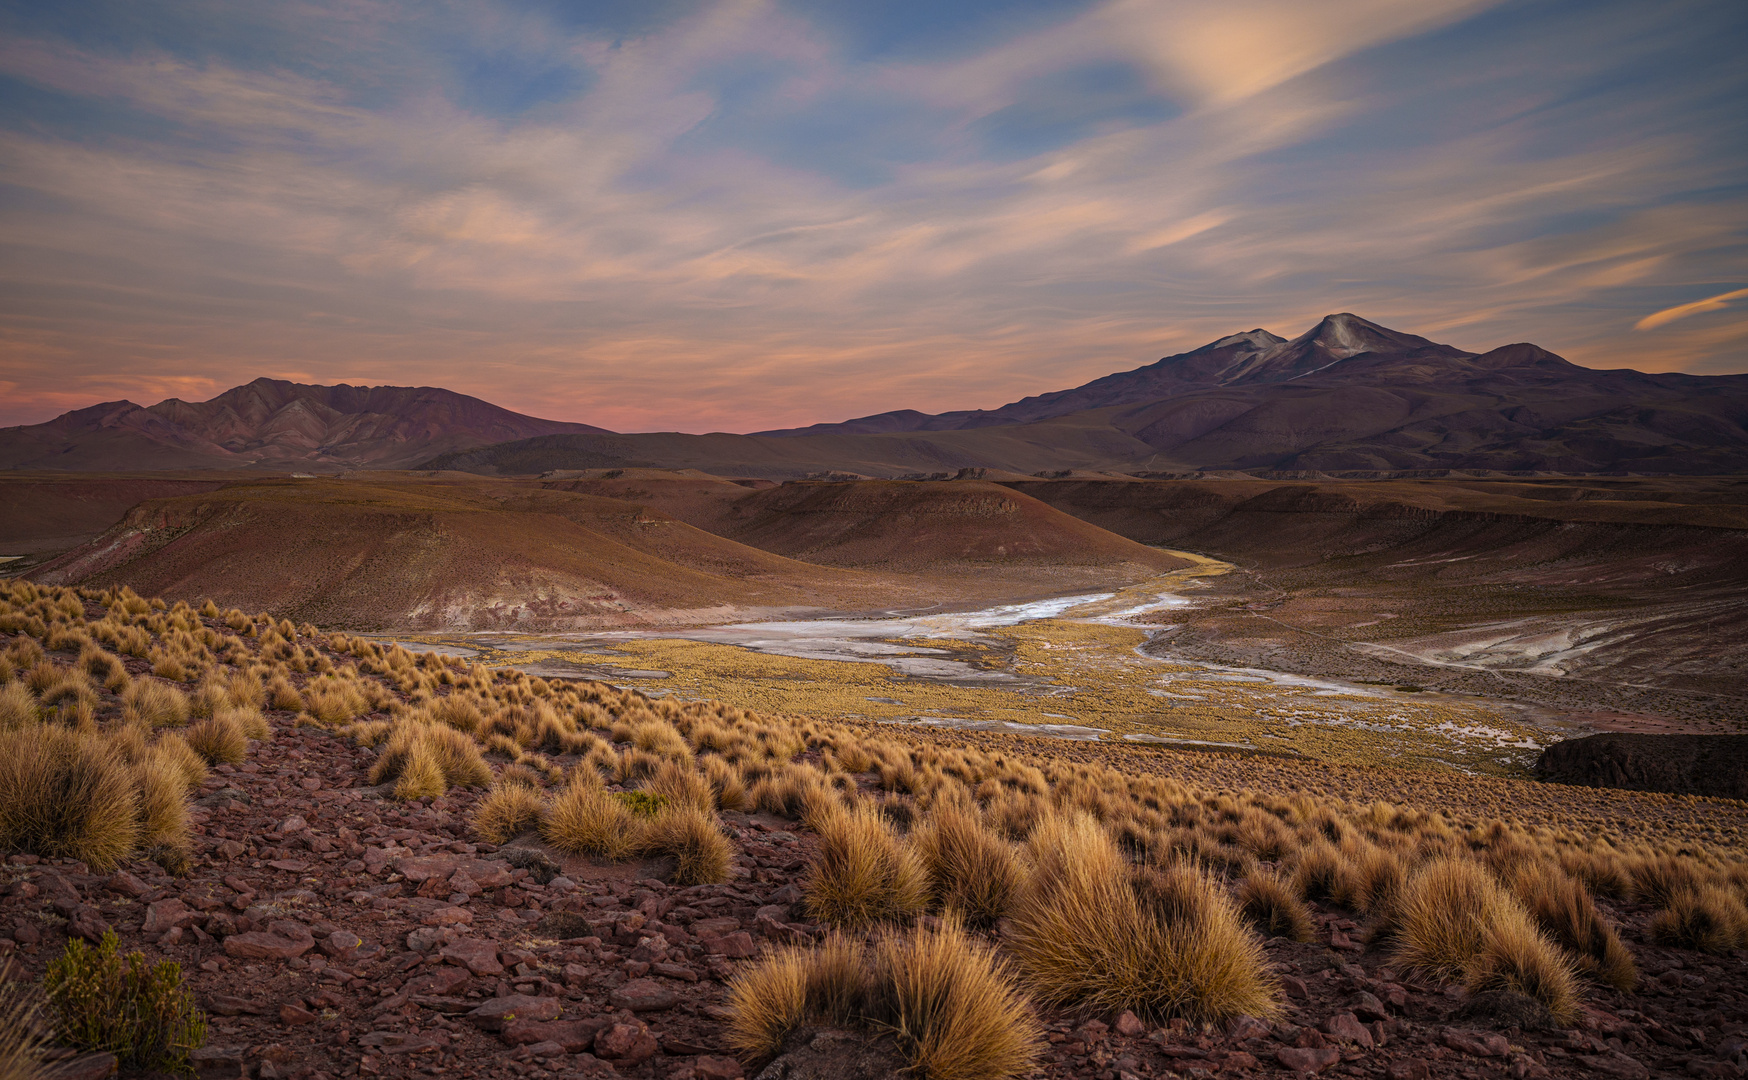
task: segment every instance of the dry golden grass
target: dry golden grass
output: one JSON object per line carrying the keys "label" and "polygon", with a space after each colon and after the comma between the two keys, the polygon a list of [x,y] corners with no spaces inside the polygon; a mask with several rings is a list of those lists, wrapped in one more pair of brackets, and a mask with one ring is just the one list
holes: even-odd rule
{"label": "dry golden grass", "polygon": [[893,1034],[916,1075],[936,1080],[979,1080],[1029,1075],[1039,1057],[1043,1033],[1025,999],[1017,991],[1005,964],[950,919],[935,930],[918,929],[908,934],[889,934],[879,939],[873,951],[874,969],[869,1012],[883,1030]]}
{"label": "dry golden grass", "polygon": [[[68,814],[38,832],[96,866],[149,848],[169,850],[186,823],[185,793],[203,780],[209,725],[230,725],[259,740],[272,732],[261,705],[301,711],[296,723],[320,726],[381,751],[371,777],[403,798],[435,797],[458,785],[491,786],[472,811],[475,835],[497,844],[535,827],[560,849],[617,859],[672,854],[679,883],[726,880],[732,849],[715,811],[754,807],[801,821],[818,832],[819,853],[804,882],[811,917],[875,935],[771,957],[737,1020],[744,1049],[768,1055],[796,1022],[870,1025],[894,1033],[924,1073],[970,1076],[957,1053],[1027,1022],[1003,1009],[970,1011],[933,977],[946,970],[993,1002],[1007,979],[978,983],[978,936],[1005,916],[1022,982],[1035,999],[1076,1009],[1206,1021],[1272,1009],[1273,986],[1249,922],[1265,933],[1305,937],[1307,913],[1299,893],[1367,915],[1396,960],[1467,984],[1475,994],[1525,994],[1565,1017],[1578,997],[1573,971],[1616,987],[1632,985],[1632,957],[1591,901],[1592,892],[1659,903],[1658,939],[1683,948],[1726,949],[1748,940],[1738,831],[1717,828],[1703,845],[1690,832],[1703,815],[1683,802],[1667,804],[1681,843],[1645,844],[1605,828],[1500,821],[1427,807],[1427,792],[1396,785],[1410,805],[1377,802],[1368,779],[1343,787],[1317,768],[1259,761],[1220,763],[1121,748],[1056,747],[768,717],[712,702],[655,701],[601,684],[550,681],[238,613],[215,626],[182,605],[0,582],[0,690],[0,732],[62,747],[75,766],[32,767],[69,781],[10,783],[25,756],[0,750],[0,823],[49,819],[109,764],[111,813],[133,824],[119,839]],[[115,679],[119,655],[175,659],[194,682],[191,695],[156,678]],[[929,906],[948,914],[946,932],[901,936],[895,932]],[[200,713],[193,729],[153,734]]]}
{"label": "dry golden grass", "polygon": [[101,737],[40,724],[0,734],[0,849],[82,860],[95,869],[107,870],[134,851],[139,841],[138,799],[130,769]]}
{"label": "dry golden grass", "polygon": [[1428,863],[1411,876],[1385,919],[1393,933],[1376,933],[1378,939],[1394,939],[1395,961],[1445,980],[1461,979],[1482,948],[1485,928],[1506,898],[1485,867],[1465,857],[1446,857]]}
{"label": "dry golden grass", "polygon": [[1628,864],[1627,871],[1630,878],[1630,892],[1634,899],[1660,907],[1668,908],[1680,895],[1696,892],[1704,883],[1704,876],[1699,866],[1691,859],[1681,856],[1662,856],[1634,860]]}
{"label": "dry golden grass", "polygon": [[500,845],[523,833],[539,826],[545,803],[538,789],[524,784],[499,782],[476,806],[472,820],[474,833],[487,842]]}
{"label": "dry golden grass", "polygon": [[0,730],[14,730],[36,723],[39,717],[38,700],[25,683],[14,681],[0,687]]}
{"label": "dry golden grass", "polygon": [[803,883],[804,902],[812,918],[842,929],[860,929],[883,923],[905,922],[922,913],[927,901],[927,879],[919,857],[872,806],[859,805],[851,809],[831,808],[813,821],[819,837],[819,852]]}
{"label": "dry golden grass", "polygon": [[42,1067],[42,1053],[44,1042],[38,1023],[38,1006],[34,993],[20,982],[0,983],[0,1080],[39,1080],[44,1074]]}
{"label": "dry golden grass", "polygon": [[208,777],[209,771],[205,759],[192,749],[180,734],[173,732],[165,732],[159,736],[152,749],[155,754],[181,774],[185,786],[191,791],[200,787]]}
{"label": "dry golden grass", "polygon": [[[808,992],[816,970],[847,953],[853,957],[843,995],[855,1009],[865,995],[865,975],[861,961],[862,945],[834,935],[819,949],[789,946],[766,955],[757,965],[740,969],[729,984],[729,1006],[731,1014],[726,1033],[728,1044],[744,1056],[755,1061],[772,1058],[780,1052],[785,1038],[817,1014]],[[838,1023],[848,1023],[848,1014]]]}
{"label": "dry golden grass", "polygon": [[190,845],[190,826],[187,800],[188,788],[184,774],[174,762],[157,755],[149,755],[133,766],[134,785],[139,794],[140,830],[139,842],[148,848],[157,847],[186,851]]}
{"label": "dry golden grass", "polygon": [[1528,914],[1516,903],[1502,903],[1494,908],[1483,931],[1481,946],[1466,968],[1465,987],[1473,995],[1506,990],[1529,998],[1546,1007],[1555,1026],[1568,1027],[1579,1018],[1581,997],[1573,968],[1566,956],[1540,930]]}
{"label": "dry golden grass", "polygon": [[1195,1022],[1215,1022],[1239,1015],[1267,1016],[1276,1011],[1276,988],[1257,938],[1243,924],[1224,891],[1199,871],[1178,867],[1157,879],[1137,884],[1135,872],[1100,825],[1085,813],[1046,820],[1028,841],[1035,873],[1014,913],[1011,943],[1029,985],[1043,1001],[1110,1012],[1128,1009],[1155,1020],[1181,1016]]}
{"label": "dry golden grass", "polygon": [[1615,928],[1602,918],[1589,894],[1580,883],[1554,865],[1543,862],[1520,866],[1511,880],[1511,890],[1542,929],[1569,953],[1579,972],[1623,992],[1632,992],[1638,981],[1635,963]]}
{"label": "dry golden grass", "polygon": [[1273,872],[1257,871],[1246,877],[1238,889],[1236,900],[1245,919],[1260,933],[1268,937],[1282,937],[1299,942],[1311,941],[1314,925],[1309,910],[1290,885]]}
{"label": "dry golden grass", "polygon": [[1748,912],[1739,896],[1718,885],[1705,885],[1676,893],[1656,916],[1651,927],[1653,939],[1664,945],[1722,955],[1748,946]]}
{"label": "dry golden grass", "polygon": [[214,715],[221,718],[226,718],[235,723],[248,739],[265,741],[271,738],[271,728],[257,707],[247,705],[221,707]]}
{"label": "dry golden grass", "polygon": [[210,764],[241,764],[246,757],[248,740],[240,724],[226,713],[189,725],[184,735],[188,746]]}
{"label": "dry golden grass", "polygon": [[648,825],[644,847],[652,854],[670,856],[676,859],[677,867],[671,880],[676,884],[689,886],[720,883],[728,880],[733,848],[710,810],[686,803],[674,803],[660,811]]}
{"label": "dry golden grass", "polygon": [[124,719],[138,719],[153,726],[179,725],[187,722],[190,715],[190,704],[186,695],[173,687],[151,679],[140,679],[132,683],[121,696],[124,707]]}
{"label": "dry golden grass", "polygon": [[543,838],[561,850],[575,854],[595,855],[618,861],[629,858],[643,848],[646,824],[622,802],[612,797],[599,782],[574,777],[571,782],[548,803],[540,828]]}
{"label": "dry golden grass", "polygon": [[974,927],[991,927],[1007,913],[1023,884],[1024,870],[1018,855],[1009,841],[985,828],[974,809],[962,804],[939,804],[912,833],[910,839],[927,872],[930,899],[937,908],[953,911]]}
{"label": "dry golden grass", "polygon": [[807,1024],[837,1027],[868,1026],[892,1036],[914,1075],[932,1080],[993,1080],[1030,1074],[1040,1054],[1042,1031],[1003,963],[950,919],[938,929],[885,934],[870,948],[858,940],[833,933],[819,948],[784,948],[767,955],[759,964],[739,972],[730,986],[729,1043],[752,1060],[768,1059],[780,1051],[788,1034]]}
{"label": "dry golden grass", "polygon": [[402,768],[398,771],[393,790],[394,797],[401,802],[424,798],[434,798],[443,794],[446,788],[443,770],[428,744],[420,742],[414,745]]}

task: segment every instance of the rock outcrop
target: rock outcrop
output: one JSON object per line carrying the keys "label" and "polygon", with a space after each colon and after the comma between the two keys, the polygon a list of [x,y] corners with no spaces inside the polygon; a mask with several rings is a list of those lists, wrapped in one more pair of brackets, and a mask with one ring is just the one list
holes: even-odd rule
{"label": "rock outcrop", "polygon": [[1729,735],[1605,733],[1553,744],[1544,751],[1536,765],[1537,776],[1549,781],[1599,787],[1748,799],[1748,735]]}

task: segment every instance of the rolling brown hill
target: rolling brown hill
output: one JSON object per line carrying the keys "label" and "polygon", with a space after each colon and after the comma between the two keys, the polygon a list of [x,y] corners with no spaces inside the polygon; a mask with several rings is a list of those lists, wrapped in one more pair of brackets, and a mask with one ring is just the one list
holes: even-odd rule
{"label": "rolling brown hill", "polygon": [[568,468],[695,468],[722,474],[790,478],[837,470],[882,477],[975,467],[1034,473],[1068,470],[1150,471],[1227,470],[1387,472],[1463,470],[1594,474],[1628,472],[1704,475],[1748,472],[1748,377],[1602,371],[1581,367],[1533,345],[1519,343],[1476,354],[1393,330],[1346,313],[1332,315],[1290,342],[1258,329],[1141,368],[992,410],[930,415],[908,411],[748,436],[659,433],[618,436],[547,436],[439,456],[429,466],[504,475]]}
{"label": "rolling brown hill", "polygon": [[322,472],[353,468],[399,468],[450,451],[554,433],[597,434],[605,429],[525,416],[450,390],[427,387],[316,386],[262,378],[198,404],[172,398],[146,408],[124,400],[72,411],[43,424],[0,429],[0,469],[63,470],[293,468]]}
{"label": "rolling brown hill", "polygon": [[1132,576],[1178,568],[1186,562],[1067,514],[1028,494],[986,481],[943,483],[904,481],[798,482],[752,490],[728,482],[647,471],[630,480],[622,474],[548,482],[548,486],[638,500],[696,526],[759,549],[821,565],[922,572],[964,565],[991,568],[1124,568]]}
{"label": "rolling brown hill", "polygon": [[[1179,561],[1081,522],[1032,498],[991,485],[875,484],[900,491],[857,491],[862,485],[794,485],[800,496],[733,510],[736,524],[766,543],[745,543],[685,523],[649,505],[551,486],[454,474],[361,473],[342,478],[244,480],[210,491],[142,501],[101,535],[29,573],[46,584],[131,585],[135,590],[361,629],[582,629],[729,622],[824,610],[853,611],[1029,599],[1144,580]],[[753,499],[773,495],[711,480]]]}

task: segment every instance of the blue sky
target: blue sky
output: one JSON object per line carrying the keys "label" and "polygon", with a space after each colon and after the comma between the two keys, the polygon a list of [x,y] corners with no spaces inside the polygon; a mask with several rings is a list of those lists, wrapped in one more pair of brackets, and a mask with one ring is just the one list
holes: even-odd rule
{"label": "blue sky", "polygon": [[1591,367],[1748,372],[1748,7],[1735,0],[1646,3],[1458,0],[1228,0],[972,3],[729,0],[217,3],[0,3],[0,423],[31,423],[97,400],[201,399],[262,374],[308,381],[443,385],[536,414],[631,430],[749,430],[900,409],[980,408],[1075,384],[1257,325],[1289,336],[1340,310],[1474,350],[1527,339]]}

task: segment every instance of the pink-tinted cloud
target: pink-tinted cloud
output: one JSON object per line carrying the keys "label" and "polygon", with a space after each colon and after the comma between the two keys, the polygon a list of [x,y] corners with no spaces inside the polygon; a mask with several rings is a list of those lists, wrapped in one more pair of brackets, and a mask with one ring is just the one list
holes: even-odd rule
{"label": "pink-tinted cloud", "polygon": [[[195,50],[158,40],[120,46],[59,26],[4,35],[0,72],[31,92],[0,130],[1,423],[31,422],[101,398],[199,397],[266,373],[312,380],[446,385],[530,413],[624,429],[753,430],[903,408],[983,407],[1069,385],[1257,325],[1293,334],[1327,311],[1347,310],[1474,349],[1527,339],[1595,365],[1742,371],[1748,333],[1721,299],[1748,278],[1742,125],[1710,60],[1727,4],[1693,2],[1685,25],[1622,3],[1520,11],[1474,0],[1344,0],[1314,8],[1272,0],[1088,3],[1041,27],[944,53],[860,54],[826,26],[774,1],[721,0],[634,32],[554,22],[534,7],[492,4],[300,7],[264,32],[215,7],[208,15],[239,38]],[[1689,313],[1634,335],[1648,311]]]}

